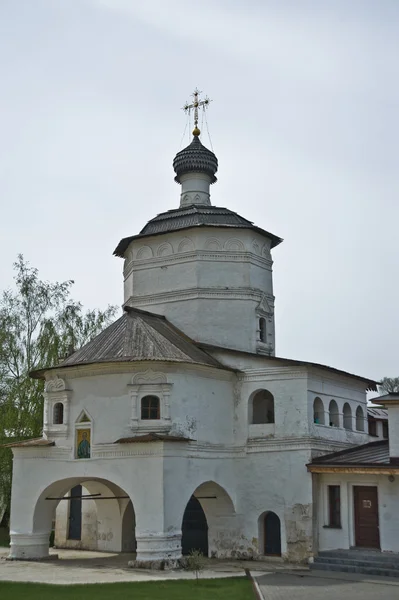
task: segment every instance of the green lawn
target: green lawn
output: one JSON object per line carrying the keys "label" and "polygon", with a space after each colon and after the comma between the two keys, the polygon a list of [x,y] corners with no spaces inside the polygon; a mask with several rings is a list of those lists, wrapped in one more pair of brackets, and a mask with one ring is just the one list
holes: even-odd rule
{"label": "green lawn", "polygon": [[134,600],[230,600],[254,600],[251,581],[244,577],[240,578],[212,579],[195,580],[151,582],[145,583],[125,583],[82,585],[56,585],[4,582],[0,582],[0,600],[17,600],[21,599],[38,600],[126,600],[130,598]]}

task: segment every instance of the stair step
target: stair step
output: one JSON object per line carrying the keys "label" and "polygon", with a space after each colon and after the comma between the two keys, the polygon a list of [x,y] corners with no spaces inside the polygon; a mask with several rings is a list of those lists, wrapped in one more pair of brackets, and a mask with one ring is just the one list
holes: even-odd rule
{"label": "stair step", "polygon": [[354,573],[377,576],[388,577],[394,577],[399,578],[399,568],[395,569],[384,568],[357,566],[345,564],[317,563],[316,562],[311,565],[311,570],[332,571],[337,572]]}
{"label": "stair step", "polygon": [[399,560],[399,553],[386,553],[378,551],[368,550],[358,550],[353,549],[351,550],[337,550],[323,551],[319,552],[318,557],[344,558],[372,560]]}
{"label": "stair step", "polygon": [[391,559],[386,558],[382,559],[375,559],[368,557],[368,559],[357,557],[345,558],[347,557],[329,557],[319,556],[314,559],[314,563],[327,565],[332,564],[352,566],[356,566],[368,568],[376,567],[379,568],[394,569],[399,569],[399,561],[391,558]]}

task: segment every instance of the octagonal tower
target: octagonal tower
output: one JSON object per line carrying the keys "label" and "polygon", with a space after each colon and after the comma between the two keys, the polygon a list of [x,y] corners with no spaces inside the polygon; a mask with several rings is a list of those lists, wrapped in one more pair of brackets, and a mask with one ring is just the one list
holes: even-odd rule
{"label": "octagonal tower", "polygon": [[226,208],[212,206],[210,200],[210,185],[216,182],[218,163],[216,156],[200,142],[200,130],[195,127],[191,144],[178,153],[173,162],[175,181],[181,185],[180,207],[160,214],[148,222],[139,234],[122,239],[113,254],[124,258],[124,305],[164,315],[176,326],[196,341],[206,344],[271,355],[275,355],[274,304],[271,249],[280,243],[281,239]]}

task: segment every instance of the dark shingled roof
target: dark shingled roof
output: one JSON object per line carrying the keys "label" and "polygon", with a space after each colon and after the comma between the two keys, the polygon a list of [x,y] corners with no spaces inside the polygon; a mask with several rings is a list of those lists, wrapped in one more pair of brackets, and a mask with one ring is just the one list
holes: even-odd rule
{"label": "dark shingled roof", "polygon": [[[191,339],[171,324],[164,316],[154,314],[127,306],[123,315],[92,340],[71,355],[53,369],[87,364],[113,362],[156,361],[186,363],[211,366],[226,369],[223,365],[203,350],[199,349]],[[33,378],[44,378],[44,373],[51,369],[42,369],[31,373]]]}
{"label": "dark shingled roof", "polygon": [[389,444],[387,440],[380,441],[374,442],[337,452],[324,455],[313,459],[311,465],[344,465],[390,465]]}
{"label": "dark shingled roof", "polygon": [[226,208],[213,206],[195,205],[190,205],[158,214],[156,217],[149,221],[139,234],[122,239],[115,250],[113,254],[123,258],[126,250],[131,242],[136,239],[148,236],[158,235],[174,231],[196,227],[213,227],[250,229],[259,233],[271,239],[271,247],[273,248],[282,242],[281,238],[261,228],[254,226],[252,222],[242,217],[236,213]]}
{"label": "dark shingled roof", "polygon": [[194,441],[189,438],[182,436],[175,436],[155,433],[151,433],[143,434],[131,437],[121,438],[115,441],[114,444],[121,443],[119,444],[136,443],[145,443],[157,441],[179,442],[183,442]]}
{"label": "dark shingled roof", "polygon": [[372,407],[367,407],[367,413],[370,418],[372,418],[380,420],[387,420],[388,418],[388,411],[384,409],[380,408]]}

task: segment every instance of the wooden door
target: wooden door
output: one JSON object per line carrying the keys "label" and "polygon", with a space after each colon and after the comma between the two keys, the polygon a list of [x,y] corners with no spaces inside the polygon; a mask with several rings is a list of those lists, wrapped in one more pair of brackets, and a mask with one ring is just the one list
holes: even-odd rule
{"label": "wooden door", "polygon": [[373,548],[380,548],[378,509],[378,490],[376,486],[354,486],[354,502],[355,524],[355,545],[360,547]]}

